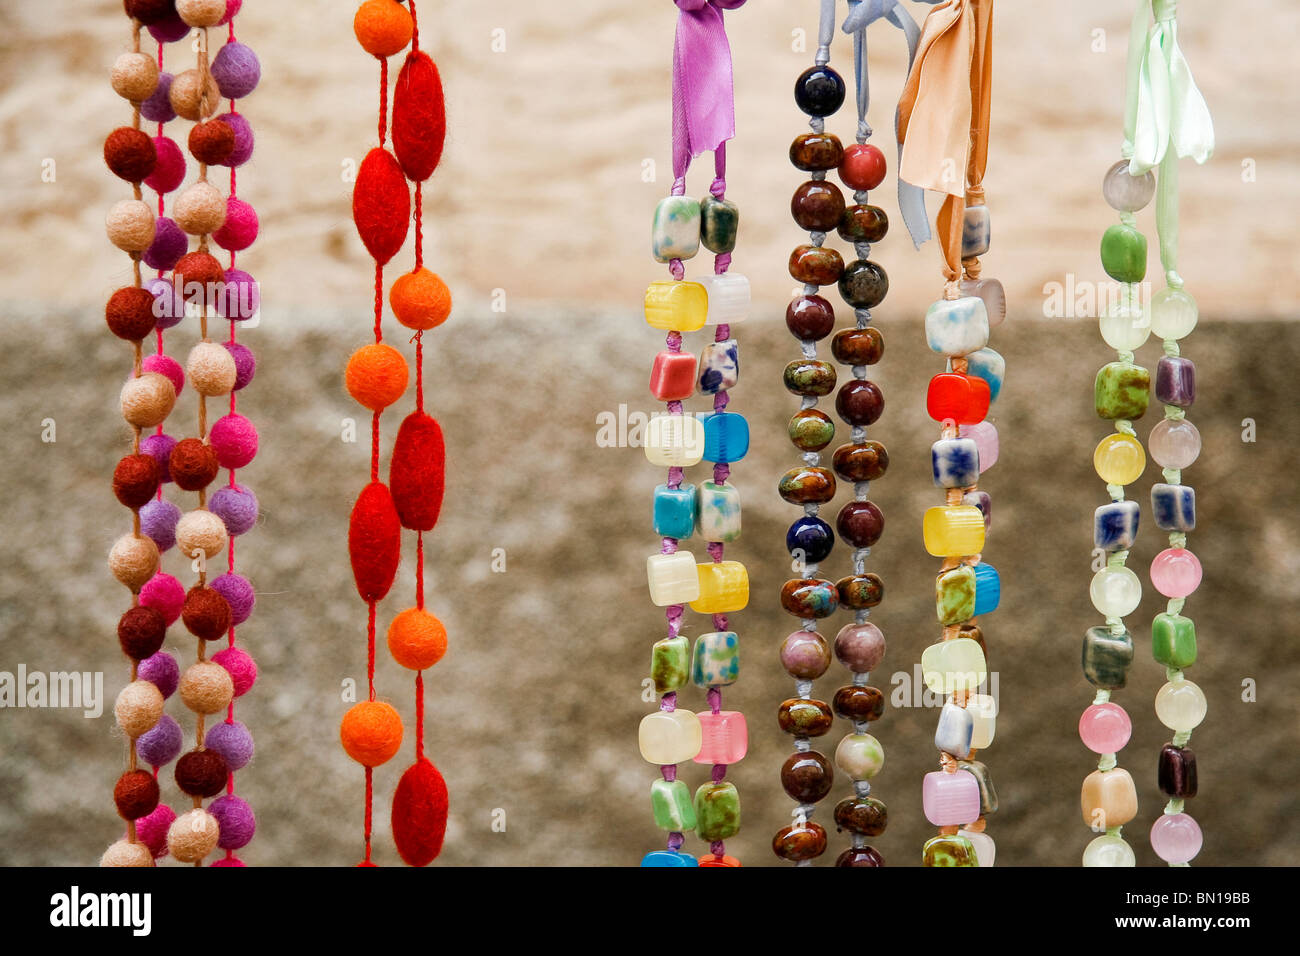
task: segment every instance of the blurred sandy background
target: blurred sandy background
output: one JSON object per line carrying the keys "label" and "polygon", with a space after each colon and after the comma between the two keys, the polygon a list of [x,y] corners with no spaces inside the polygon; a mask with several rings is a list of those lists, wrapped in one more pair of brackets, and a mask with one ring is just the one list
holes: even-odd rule
{"label": "blurred sandy background", "polygon": [[[428,402],[445,427],[451,459],[447,502],[427,558],[431,606],[447,621],[453,646],[428,679],[428,749],[452,787],[452,813],[444,864],[626,864],[659,843],[646,798],[654,772],[635,752],[641,678],[663,618],[644,595],[650,488],[661,479],[638,450],[596,446],[599,413],[653,410],[643,379],[660,340],[638,316],[644,282],[664,274],[647,253],[648,219],[667,186],[672,5],[574,0],[561,15],[545,4],[454,1],[421,4],[422,45],[437,59],[448,91],[450,135],[443,164],[426,192],[427,259],[454,287],[454,319],[428,338]],[[240,540],[239,563],[259,589],[257,611],[238,632],[262,673],[237,710],[256,735],[258,756],[237,780],[259,815],[259,835],[241,855],[251,864],[350,864],[360,857],[361,772],[337,747],[341,681],[364,678],[364,607],[353,593],[345,546],[347,508],[366,478],[366,424],[340,385],[345,355],[368,339],[370,262],[354,232],[343,168],[375,143],[376,65],[354,44],[350,3],[246,1],[237,32],[262,58],[262,85],[242,106],[258,141],[238,189],[262,217],[260,239],[240,260],[262,282],[262,324],[240,337],[258,352],[259,374],[239,403],[261,430],[262,454],[242,475],[263,503],[259,528]],[[1203,792],[1189,806],[1207,833],[1200,864],[1292,863],[1299,837],[1295,747],[1300,654],[1287,629],[1299,609],[1293,366],[1300,348],[1291,287],[1300,186],[1292,41],[1300,9],[1270,0],[1245,17],[1212,19],[1207,4],[1182,4],[1182,43],[1215,117],[1219,151],[1205,167],[1183,164],[1182,270],[1202,307],[1202,325],[1186,345],[1201,377],[1195,419],[1206,447],[1187,479],[1197,487],[1201,527],[1191,538],[1207,577],[1189,604],[1202,649],[1191,675],[1210,697],[1210,716],[1195,736]],[[991,343],[1008,357],[1008,382],[996,409],[1003,459],[986,477],[996,513],[986,556],[1003,574],[1004,603],[986,628],[1004,707],[988,760],[1003,806],[989,824],[1003,864],[1076,864],[1087,838],[1076,796],[1091,763],[1074,730],[1091,693],[1077,666],[1081,631],[1095,620],[1087,595],[1091,509],[1105,498],[1089,457],[1104,428],[1088,406],[1093,373],[1108,358],[1092,321],[1042,318],[1044,283],[1102,278],[1095,245],[1114,215],[1099,198],[1100,177],[1118,151],[1128,4],[1004,4],[997,11],[993,142],[986,185],[995,225],[985,271],[1006,283],[1012,312]],[[0,9],[0,157],[3,416],[9,431],[0,473],[0,670],[104,670],[109,707],[127,672],[112,633],[125,599],[102,560],[128,521],[108,490],[111,466],[128,442],[115,405],[130,350],[103,330],[102,302],[130,273],[103,235],[103,211],[127,190],[102,167],[102,136],[130,117],[106,77],[130,35],[118,3],[11,2]],[[731,407],[749,416],[756,447],[733,473],[745,501],[745,534],[727,553],[749,564],[754,600],[734,621],[745,647],[741,680],[724,698],[750,718],[751,754],[728,775],[741,786],[745,828],[727,847],[748,865],[776,863],[767,843],[790,809],[776,776],[788,747],[773,714],[790,689],[775,652],[793,622],[779,610],[784,528],[797,512],[774,494],[777,476],[794,461],[783,426],[797,402],[776,383],[797,348],[780,319],[791,286],[784,259],[801,237],[785,210],[799,176],[784,158],[789,139],[805,128],[789,88],[812,54],[791,52],[792,30],[815,32],[816,3],[753,3],[727,16],[736,62],[738,136],[730,153],[729,193],[744,214],[735,268],[753,279],[756,309],[740,334],[745,369]],[[913,252],[899,225],[877,251],[893,286],[878,314],[889,349],[874,373],[888,404],[874,435],[889,444],[894,467],[871,491],[889,525],[873,559],[888,588],[877,618],[891,644],[878,684],[911,668],[937,632],[929,605],[935,564],[920,547],[920,512],[938,497],[929,485],[923,387],[937,367],[917,320],[939,289],[935,245]],[[0,711],[0,864],[92,863],[119,829],[109,798],[123,750],[110,713]],[[914,865],[930,828],[920,814],[920,777],[933,763],[933,712],[891,708],[875,728],[888,756],[874,792],[891,807],[891,828],[875,843],[891,865]],[[1152,590],[1130,621],[1139,649],[1122,702],[1137,726],[1121,761],[1138,781],[1142,812],[1127,831],[1142,864],[1157,863],[1144,836],[1159,807],[1154,758],[1164,738],[1149,703],[1163,679],[1145,639],[1157,602]],[[411,681],[380,644],[378,687],[409,719],[404,752],[377,773],[377,860],[396,862],[387,833],[387,799],[410,754]],[[873,125],[886,136],[905,65],[900,33],[873,26]],[[410,601],[411,537],[397,588],[381,608],[381,626]],[[1148,523],[1130,561],[1143,577],[1161,537]],[[168,352],[183,357],[198,333],[191,323],[168,333]],[[168,431],[188,434],[195,398],[186,389]],[[177,624],[167,643],[185,661],[193,647]],[[184,41],[167,47],[168,67],[193,60]],[[339,441],[347,417],[362,422],[360,444]],[[707,156],[689,188],[702,194],[712,173]],[[853,127],[847,107],[829,126],[847,139]],[[841,35],[833,56],[847,74],[851,47]],[[827,700],[838,685],[837,665],[817,686]],[[1258,442],[1241,442],[1242,419],[1256,420]],[[41,443],[44,418],[56,419],[58,442]],[[658,183],[641,182],[643,159],[658,163]],[[1241,702],[1244,679],[1258,682],[1257,703]],[[495,548],[506,549],[506,573],[491,571]],[[190,717],[174,698],[167,708],[190,731]],[[838,574],[848,561],[839,549],[825,567]],[[1150,342],[1139,355],[1152,368],[1160,349]],[[385,416],[385,450],[400,419]],[[174,552],[164,566],[189,580]]]}

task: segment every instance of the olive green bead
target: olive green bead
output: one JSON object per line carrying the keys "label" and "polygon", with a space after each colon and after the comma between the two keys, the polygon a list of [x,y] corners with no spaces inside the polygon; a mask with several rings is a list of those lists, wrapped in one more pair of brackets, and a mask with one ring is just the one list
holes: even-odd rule
{"label": "olive green bead", "polygon": [[660,694],[673,692],[686,684],[689,676],[690,654],[688,637],[683,636],[672,638],[665,638],[655,642],[652,648],[651,676],[654,681],[656,692]]}
{"label": "olive green bead", "polygon": [[1182,669],[1194,663],[1197,658],[1197,647],[1194,622],[1189,618],[1179,615],[1167,613],[1160,613],[1154,618],[1152,626],[1152,653],[1155,660],[1159,663],[1171,668]]}
{"label": "olive green bead", "polygon": [[835,423],[826,413],[811,408],[802,409],[791,418],[788,427],[788,434],[791,441],[800,451],[820,451],[833,441],[835,434]]}
{"label": "olive green bead", "polygon": [[802,358],[788,363],[783,374],[783,381],[786,388],[792,393],[802,396],[826,396],[834,390],[837,378],[835,366],[828,362]]}
{"label": "olive green bead", "polygon": [[1110,277],[1120,282],[1140,282],[1145,278],[1147,263],[1147,241],[1145,235],[1135,227],[1123,223],[1110,226],[1102,236],[1100,251],[1103,268]]}
{"label": "olive green bead", "polygon": [[923,848],[922,865],[928,867],[977,867],[978,863],[973,844],[967,839],[959,835],[941,835],[932,838],[926,842]]}
{"label": "olive green bead", "polygon": [[735,203],[708,195],[700,202],[701,216],[701,242],[707,249],[716,254],[732,253],[736,245],[738,229],[738,208]]}
{"label": "olive green bead", "polygon": [[1098,371],[1094,386],[1095,410],[1100,418],[1108,420],[1134,420],[1142,417],[1148,408],[1150,389],[1150,372],[1145,368],[1129,362],[1113,362],[1105,365]]}
{"label": "olive green bead", "polygon": [[936,579],[936,612],[941,625],[946,626],[960,623],[974,616],[976,592],[976,577],[974,568],[968,565],[962,565],[938,575]]}
{"label": "olive green bead", "polygon": [[730,838],[739,832],[741,820],[739,794],[733,783],[723,781],[703,784],[695,793],[695,814],[698,834],[701,839],[711,842]]}
{"label": "olive green bead", "polygon": [[1126,632],[1116,635],[1112,633],[1109,627],[1098,626],[1089,628],[1085,635],[1082,652],[1082,665],[1086,679],[1097,688],[1109,690],[1119,689],[1125,687],[1127,671],[1133,660],[1133,644],[1131,636]]}

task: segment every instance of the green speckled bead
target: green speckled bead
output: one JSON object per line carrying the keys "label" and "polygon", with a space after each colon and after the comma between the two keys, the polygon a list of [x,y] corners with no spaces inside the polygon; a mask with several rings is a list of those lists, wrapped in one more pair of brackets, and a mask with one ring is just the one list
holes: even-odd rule
{"label": "green speckled bead", "polygon": [[660,779],[653,781],[651,791],[652,808],[656,825],[664,830],[672,832],[682,832],[694,829],[696,825],[696,813],[686,784],[680,780],[668,781]]}
{"label": "green speckled bead", "polygon": [[837,588],[839,592],[840,605],[845,608],[856,610],[874,607],[880,604],[883,599],[883,581],[878,575],[868,572],[863,574],[846,576],[837,582]]}
{"label": "green speckled bead", "polygon": [[786,472],[779,481],[778,492],[784,501],[793,504],[826,503],[834,498],[837,483],[830,469],[811,466],[799,466]]}
{"label": "green speckled bead", "polygon": [[654,681],[656,692],[661,694],[673,692],[685,685],[689,677],[690,649],[688,640],[684,635],[673,638],[665,638],[653,643],[652,652],[651,675]]}
{"label": "green speckled bead", "polygon": [[1145,368],[1129,362],[1112,362],[1101,367],[1097,374],[1094,387],[1096,412],[1100,418],[1108,420],[1134,420],[1142,417],[1148,408],[1150,388],[1150,372]]}
{"label": "green speckled bead", "polygon": [[973,844],[967,839],[959,835],[941,835],[932,838],[924,844],[922,864],[927,867],[977,867],[978,863]]}
{"label": "green speckled bead", "polygon": [[998,807],[998,799],[987,766],[979,760],[969,761],[958,760],[958,769],[971,773],[976,779],[979,790],[981,815],[986,816],[997,811]]}
{"label": "green speckled bead", "polygon": [[851,205],[846,208],[841,218],[838,230],[840,237],[849,243],[875,243],[883,239],[888,232],[888,217],[882,208],[870,205]]}
{"label": "green speckled bead", "polygon": [[838,829],[868,836],[878,836],[885,831],[888,819],[886,805],[881,801],[872,797],[854,797],[842,799],[834,809],[834,819]]}
{"label": "green speckled bead", "polygon": [[1197,647],[1194,622],[1189,618],[1177,614],[1161,613],[1154,618],[1152,628],[1152,651],[1154,659],[1165,666],[1180,669],[1186,668],[1195,662],[1197,657]]}
{"label": "green speckled bead", "polygon": [[701,242],[707,249],[716,254],[731,253],[735,248],[738,230],[738,208],[735,203],[709,195],[700,201],[701,219]]}
{"label": "green speckled bead", "polygon": [[1117,636],[1112,634],[1109,627],[1097,626],[1088,629],[1083,643],[1082,664],[1085,676],[1093,686],[1111,691],[1125,687],[1127,671],[1133,660],[1133,644],[1131,636],[1126,632]]}
{"label": "green speckled bead", "polygon": [[741,816],[739,794],[733,783],[723,781],[703,784],[695,793],[695,813],[698,834],[701,839],[712,842],[732,838],[740,829]]}
{"label": "green speckled bead", "polygon": [[794,446],[802,451],[819,451],[834,441],[835,427],[833,420],[826,413],[814,408],[799,410],[790,420],[788,427],[788,434]]}
{"label": "green speckled bead", "polygon": [[780,595],[780,600],[783,610],[801,619],[821,619],[832,615],[838,607],[838,592],[835,585],[827,580],[810,578],[788,580],[783,586]]}
{"label": "green speckled bead", "polygon": [[938,574],[936,581],[936,610],[940,624],[944,626],[960,623],[969,619],[974,615],[975,601],[975,569],[967,564]]}
{"label": "green speckled bead", "polygon": [[837,283],[844,271],[844,262],[837,250],[827,247],[817,247],[810,244],[802,244],[793,250],[789,259],[789,272],[791,277],[802,283],[823,286]]}
{"label": "green speckled bead", "polygon": [[833,717],[831,707],[822,700],[799,698],[791,698],[784,701],[778,709],[778,723],[782,731],[797,737],[819,737],[829,731],[833,724]]}
{"label": "green speckled bead", "polygon": [[1145,278],[1147,263],[1147,240],[1143,233],[1135,227],[1120,223],[1113,225],[1106,230],[1102,237],[1100,249],[1103,268],[1110,277],[1120,282],[1140,282]]}
{"label": "green speckled bead", "polygon": [[834,390],[837,378],[835,366],[829,362],[801,358],[789,363],[784,370],[783,381],[788,391],[801,396],[826,396]]}

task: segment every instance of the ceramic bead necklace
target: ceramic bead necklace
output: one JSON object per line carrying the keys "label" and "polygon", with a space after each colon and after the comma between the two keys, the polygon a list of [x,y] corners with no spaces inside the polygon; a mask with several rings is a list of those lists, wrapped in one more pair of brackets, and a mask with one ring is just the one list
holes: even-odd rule
{"label": "ceramic bead necklace", "polygon": [[[924,866],[987,866],[993,863],[994,844],[984,832],[985,816],[997,808],[986,767],[971,757],[992,741],[995,703],[990,695],[978,693],[987,676],[984,636],[974,617],[996,609],[1000,587],[996,572],[980,560],[989,520],[989,497],[977,488],[979,474],[996,460],[997,432],[985,421],[991,401],[1001,387],[1004,368],[1000,355],[987,348],[990,327],[1005,315],[1001,284],[980,278],[979,256],[988,250],[990,230],[982,183],[986,164],[989,120],[992,0],[956,0],[936,7],[927,17],[899,107],[900,136],[904,143],[899,177],[912,184],[946,193],[936,220],[944,263],[944,297],[929,307],[924,320],[928,347],[947,358],[947,369],[932,378],[927,391],[927,412],[942,428],[931,450],[933,478],[945,493],[945,504],[927,509],[923,522],[923,542],[928,554],[943,558],[934,593],[943,639],[925,650],[920,662],[927,687],[946,698],[934,737],[941,769],[925,775],[922,797],[925,816],[940,832],[925,843],[921,858]],[[954,158],[963,174],[956,183],[949,173]]]}
{"label": "ceramic bead necklace", "polygon": [[[1150,833],[1153,849],[1170,865],[1185,865],[1200,851],[1201,831],[1182,806],[1197,790],[1195,755],[1185,746],[1206,712],[1205,694],[1181,672],[1197,659],[1194,623],[1181,615],[1184,599],[1197,588],[1202,573],[1198,559],[1185,548],[1187,532],[1195,526],[1195,492],[1181,483],[1181,473],[1200,453],[1200,434],[1184,416],[1195,395],[1193,363],[1181,357],[1179,343],[1196,325],[1197,307],[1177,271],[1177,160],[1188,155],[1203,164],[1213,151],[1213,130],[1208,111],[1177,46],[1175,4],[1161,0],[1141,0],[1134,15],[1130,39],[1123,158],[1105,174],[1103,196],[1122,221],[1106,230],[1101,243],[1101,261],[1107,274],[1121,284],[1120,301],[1099,319],[1103,338],[1120,359],[1103,367],[1096,378],[1094,400],[1098,417],[1114,422],[1115,434],[1105,437],[1094,453],[1094,464],[1112,499],[1094,513],[1094,546],[1108,557],[1090,587],[1094,606],[1106,616],[1106,624],[1087,630],[1083,657],[1085,676],[1098,689],[1093,703],[1082,715],[1078,729],[1085,745],[1101,756],[1098,769],[1086,779],[1081,802],[1086,824],[1106,832],[1090,841],[1083,855],[1084,866],[1133,866],[1136,858],[1120,829],[1137,815],[1136,788],[1127,772],[1115,766],[1115,754],[1131,737],[1131,720],[1109,694],[1124,686],[1134,644],[1122,620],[1141,600],[1141,583],[1124,564],[1139,528],[1139,503],[1125,499],[1125,486],[1137,481],[1145,467],[1145,455],[1131,423],[1145,414],[1149,401],[1150,373],[1134,363],[1134,353],[1154,331],[1164,342],[1154,390],[1166,414],[1150,433],[1151,454],[1163,468],[1164,482],[1153,485],[1150,502],[1157,527],[1169,533],[1169,548],[1157,555],[1151,566],[1151,581],[1170,603],[1152,624],[1152,655],[1166,667],[1168,681],[1156,695],[1156,717],[1176,733],[1160,754],[1157,777],[1160,788],[1170,799]],[[1140,288],[1146,274],[1146,239],[1136,226],[1136,215],[1154,196],[1165,287],[1143,308]],[[1154,97],[1152,83],[1168,82],[1168,96]],[[1158,188],[1152,169],[1160,167]]]}
{"label": "ceramic bead necklace", "polygon": [[[667,414],[653,418],[646,429],[645,453],[651,464],[668,467],[667,481],[655,489],[652,525],[662,540],[661,552],[646,559],[651,602],[665,609],[668,635],[652,648],[651,672],[661,708],[642,719],[637,738],[642,756],[660,768],[661,778],[651,785],[651,805],[656,824],[668,833],[666,850],[647,852],[642,866],[696,866],[696,856],[682,850],[685,831],[695,829],[711,850],[697,862],[702,866],[740,866],[725,850],[725,841],[740,830],[739,793],[725,778],[726,767],[742,759],[748,747],[744,714],[722,710],[721,687],[735,681],[739,667],[739,642],[726,617],[748,604],[748,573],[741,562],[724,560],[724,546],[740,536],[740,504],[737,489],[727,483],[731,465],[747,453],[750,432],[744,417],[724,410],[738,375],[738,347],[730,328],[748,316],[749,280],[728,270],[738,228],[738,208],[725,198],[726,141],[734,136],[732,69],[722,10],[740,7],[745,0],[676,0],[679,11],[674,56],[673,193],[657,204],[652,229],[652,251],[657,261],[669,264],[671,279],[650,283],[644,302],[646,323],[667,333],[666,348],[656,356],[649,381],[652,394],[667,404]],[[714,395],[714,412],[700,419],[683,411],[682,402],[697,390],[697,357],[682,350],[683,333],[716,325],[714,341],[705,347],[698,371],[698,391]],[[687,170],[694,156],[713,150],[716,176],[702,202],[685,196]],[[692,660],[688,640],[681,632],[685,604],[711,617],[714,630],[698,636]],[[715,253],[714,274],[696,282],[686,282],[683,260],[696,256],[701,244]],[[698,788],[693,801],[676,765],[688,760],[711,765],[711,780]],[[697,714],[677,706],[678,691],[690,679],[707,690],[708,711]],[[684,469],[703,460],[714,464],[713,478],[698,489],[684,481]],[[711,562],[697,564],[692,553],[677,546],[695,532],[706,540]]]}

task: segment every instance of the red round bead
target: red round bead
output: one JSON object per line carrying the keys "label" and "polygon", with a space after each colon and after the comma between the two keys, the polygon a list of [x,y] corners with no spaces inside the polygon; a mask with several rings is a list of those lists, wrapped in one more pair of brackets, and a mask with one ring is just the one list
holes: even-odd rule
{"label": "red round bead", "polygon": [[843,158],[839,167],[839,176],[844,184],[854,190],[868,190],[876,188],[883,180],[887,171],[886,159],[882,151],[872,144],[854,144],[844,149]]}
{"label": "red round bead", "polygon": [[984,420],[990,406],[990,389],[988,383],[981,377],[946,371],[931,378],[927,393],[927,410],[931,418],[940,422],[950,418],[958,424],[973,424]]}

